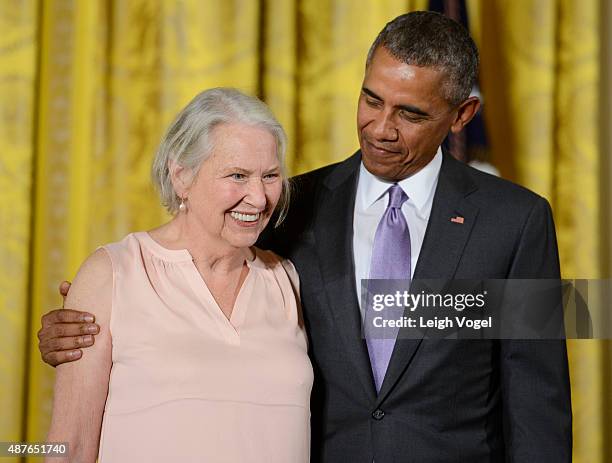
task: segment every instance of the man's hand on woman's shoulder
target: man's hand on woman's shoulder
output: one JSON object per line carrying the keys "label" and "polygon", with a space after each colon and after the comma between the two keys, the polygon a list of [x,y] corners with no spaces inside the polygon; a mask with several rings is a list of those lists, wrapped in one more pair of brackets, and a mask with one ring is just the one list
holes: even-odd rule
{"label": "man's hand on woman's shoulder", "polygon": [[[42,328],[38,331],[39,347],[43,361],[52,366],[56,366],[60,364],[77,360],[82,357],[81,348],[86,348],[95,344],[94,336],[99,333],[99,327],[95,322],[95,317],[90,313],[66,309],[57,309],[46,313],[41,319]],[[59,288],[60,293],[65,300],[70,288],[70,282],[64,281]]]}

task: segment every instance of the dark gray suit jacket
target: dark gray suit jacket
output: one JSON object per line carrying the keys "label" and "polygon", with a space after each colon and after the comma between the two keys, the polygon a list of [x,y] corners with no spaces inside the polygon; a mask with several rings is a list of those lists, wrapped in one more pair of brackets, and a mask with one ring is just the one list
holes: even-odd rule
{"label": "dark gray suit jacket", "polygon": [[[310,353],[316,376],[312,399],[312,461],[364,463],[413,462],[479,462],[558,463],[571,461],[571,405],[565,341],[425,340],[398,339],[380,394],[375,391],[366,345],[361,335],[360,313],[356,294],[352,244],[353,211],[361,157],[359,152],[344,161],[297,177],[289,215],[282,226],[268,234],[262,244],[291,259],[300,274],[302,306],[310,343]],[[426,233],[413,278],[483,279],[494,278],[559,278],[558,252],[550,207],[545,199],[517,185],[473,169],[445,154]],[[451,223],[450,218],[459,215],[464,217],[464,224]]]}

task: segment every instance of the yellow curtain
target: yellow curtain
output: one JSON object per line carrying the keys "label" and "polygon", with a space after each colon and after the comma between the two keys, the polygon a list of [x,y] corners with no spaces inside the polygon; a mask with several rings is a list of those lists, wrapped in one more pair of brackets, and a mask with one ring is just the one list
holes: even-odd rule
{"label": "yellow curtain", "polygon": [[[0,440],[44,440],[49,425],[54,369],[41,364],[35,337],[41,314],[60,304],[56,286],[63,278],[71,279],[82,260],[100,244],[119,239],[131,230],[146,229],[167,219],[149,185],[149,163],[162,132],[178,109],[200,90],[214,86],[233,86],[261,96],[272,108],[288,131],[290,144],[288,164],[293,175],[346,157],[357,148],[355,123],[357,98],[368,46],[385,22],[406,11],[426,8],[427,0],[4,0],[0,5],[0,204]],[[549,197],[555,211],[565,277],[601,277],[598,186],[604,181],[599,168],[602,155],[597,144],[598,2],[562,0],[468,0],[470,18],[483,55],[483,91],[487,98],[487,120],[495,159],[503,174]],[[609,343],[577,342],[570,345],[575,420],[576,462],[610,461],[610,380],[612,355]]]}
{"label": "yellow curtain", "polygon": [[[603,1],[591,0],[468,0],[482,56],[481,82],[486,104],[485,115],[495,161],[503,175],[547,197],[553,206],[559,245],[563,278],[611,278],[603,272],[608,264],[603,250],[609,245],[609,231],[602,231],[611,211],[602,208],[602,185],[608,182],[608,173],[602,169],[606,154],[599,145],[602,108],[600,77],[602,62],[600,51],[605,24],[600,19]],[[608,341],[568,341],[574,420],[574,462],[602,463],[612,461],[612,343]]]}
{"label": "yellow curtain", "polygon": [[27,391],[27,361],[29,340],[26,336],[29,317],[30,288],[29,283],[32,198],[31,193],[31,182],[34,163],[34,124],[36,89],[36,53],[37,14],[35,1],[0,2],[0,71],[0,401],[0,441],[15,441],[21,438],[24,425],[24,410]]}

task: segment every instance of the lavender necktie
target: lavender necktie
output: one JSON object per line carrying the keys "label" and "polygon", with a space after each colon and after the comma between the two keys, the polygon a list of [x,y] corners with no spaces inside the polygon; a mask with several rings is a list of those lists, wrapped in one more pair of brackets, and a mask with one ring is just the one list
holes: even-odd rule
{"label": "lavender necktie", "polygon": [[[377,227],[373,245],[370,272],[370,279],[392,279],[411,280],[411,248],[409,228],[401,209],[402,205],[408,198],[399,185],[393,184],[388,191],[389,195],[388,205]],[[377,392],[379,392],[393,351],[398,330],[386,331],[383,337],[381,331],[377,330],[374,336],[371,330],[365,329],[365,336]],[[372,310],[368,303],[366,309],[366,321],[370,318],[367,312]],[[384,311],[376,315],[385,315]]]}

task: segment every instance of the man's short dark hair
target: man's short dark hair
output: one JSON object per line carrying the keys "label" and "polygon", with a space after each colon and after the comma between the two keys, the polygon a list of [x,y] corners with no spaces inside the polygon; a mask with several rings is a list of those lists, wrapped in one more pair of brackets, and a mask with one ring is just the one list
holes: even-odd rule
{"label": "man's short dark hair", "polygon": [[445,97],[450,104],[457,105],[469,97],[477,76],[479,60],[477,47],[467,31],[461,24],[439,13],[427,11],[417,11],[398,16],[386,25],[376,38],[369,51],[366,63],[366,70],[369,65],[376,50],[382,46],[393,56],[406,64],[423,67],[433,67],[443,70],[447,75],[447,82],[444,89]]}

